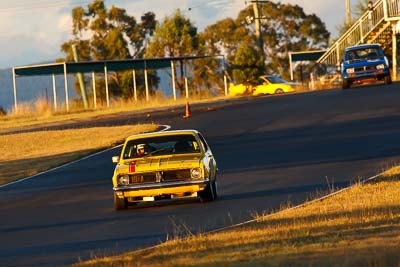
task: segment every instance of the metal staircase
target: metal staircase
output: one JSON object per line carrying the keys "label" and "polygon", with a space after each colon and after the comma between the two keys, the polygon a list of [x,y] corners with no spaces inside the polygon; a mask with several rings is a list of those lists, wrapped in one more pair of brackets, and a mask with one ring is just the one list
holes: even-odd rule
{"label": "metal staircase", "polygon": [[378,0],[374,5],[373,9],[367,11],[334,43],[332,45],[316,62],[329,65],[338,65],[342,58],[346,47],[365,43],[379,43],[387,54],[391,53],[393,28],[396,27],[396,23],[400,20],[400,0]]}

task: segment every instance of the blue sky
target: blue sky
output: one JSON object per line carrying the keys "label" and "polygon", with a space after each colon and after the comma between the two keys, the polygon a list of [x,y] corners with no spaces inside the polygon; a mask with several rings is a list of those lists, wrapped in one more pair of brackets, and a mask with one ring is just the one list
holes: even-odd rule
{"label": "blue sky", "polygon": [[[76,6],[85,6],[93,0],[0,0],[0,68],[5,68],[49,61],[61,56],[60,45],[71,37],[71,21],[70,10]],[[226,17],[235,18],[240,10],[246,7],[246,0],[117,0],[104,0],[107,6],[115,5],[126,9],[128,13],[139,19],[142,14],[148,11],[155,12],[158,20],[162,20],[166,15],[170,15],[175,9],[180,8],[201,31],[206,26]],[[333,36],[337,35],[335,26],[344,21],[344,0],[283,0],[279,2],[301,5],[307,14],[315,13],[322,19]]]}

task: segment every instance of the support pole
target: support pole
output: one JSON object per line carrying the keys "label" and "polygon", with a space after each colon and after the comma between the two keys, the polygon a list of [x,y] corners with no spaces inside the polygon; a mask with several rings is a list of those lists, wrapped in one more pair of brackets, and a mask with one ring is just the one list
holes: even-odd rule
{"label": "support pole", "polygon": [[[88,101],[87,94],[85,86],[83,74],[80,72],[78,72],[77,75],[80,87],[82,99],[83,100],[84,108],[87,109],[88,107]],[[74,44],[70,47],[72,47],[72,51],[74,59],[75,62],[79,62],[79,56],[77,52],[76,45]]]}
{"label": "support pole", "polygon": [[261,22],[260,24],[261,17],[258,1],[254,1],[253,4],[254,17],[255,23],[255,27],[257,40],[257,44],[259,47],[261,52],[264,54],[263,51],[263,42],[261,34]]}
{"label": "support pole", "polygon": [[340,52],[339,45],[340,44],[336,43],[336,56],[337,64],[340,64]]}
{"label": "support pole", "polygon": [[175,101],[177,100],[176,91],[175,73],[175,65],[173,60],[171,60],[171,70],[172,82],[173,96]]}
{"label": "support pole", "polygon": [[364,38],[363,27],[361,19],[359,24],[360,32],[360,37],[361,43],[364,43]]}
{"label": "support pole", "polygon": [[292,82],[294,78],[293,69],[292,54],[290,51],[289,54],[289,62],[290,74],[291,80]]}
{"label": "support pole", "polygon": [[132,72],[133,77],[133,81],[134,97],[135,101],[139,100],[137,98],[137,91],[136,76],[136,72],[134,69]]}
{"label": "support pole", "polygon": [[68,84],[67,73],[66,64],[64,61],[64,80],[65,92],[66,106],[66,110],[69,111],[69,103],[68,88]]}
{"label": "support pole", "polygon": [[351,25],[351,11],[350,0],[345,0],[345,1],[346,17],[345,15],[346,19],[346,26],[348,29]]}
{"label": "support pole", "polygon": [[392,30],[393,28],[392,37],[392,80],[396,81],[397,79],[397,36],[396,27],[396,23],[392,23]]}
{"label": "support pole", "polygon": [[107,65],[104,66],[105,83],[106,93],[106,97],[107,107],[110,107],[109,94],[108,79]]}
{"label": "support pole", "polygon": [[228,92],[227,79],[226,75],[224,73],[224,82],[225,96],[228,96]]}
{"label": "support pole", "polygon": [[14,108],[16,114],[18,110],[17,98],[16,83],[16,79],[15,68],[13,68],[13,83],[14,99]]}
{"label": "support pole", "polygon": [[229,92],[228,91],[228,86],[227,81],[226,70],[225,57],[226,56],[222,55],[222,63],[223,67],[224,81],[225,96],[228,96]]}
{"label": "support pole", "polygon": [[146,101],[149,101],[149,93],[148,80],[147,69],[144,70],[145,77],[145,81],[146,97]]}
{"label": "support pole", "polygon": [[93,100],[95,102],[93,102],[95,110],[97,107],[97,96],[96,91],[95,76],[95,72],[92,72],[92,79],[93,95]]}
{"label": "support pole", "polygon": [[[388,8],[387,0],[383,0],[383,5],[384,15],[384,19],[387,20],[389,16],[388,15],[388,10],[387,6]],[[394,0],[396,1],[398,0]]]}
{"label": "support pole", "polygon": [[54,109],[57,110],[57,99],[56,84],[55,74],[52,74],[53,88],[53,95]]}

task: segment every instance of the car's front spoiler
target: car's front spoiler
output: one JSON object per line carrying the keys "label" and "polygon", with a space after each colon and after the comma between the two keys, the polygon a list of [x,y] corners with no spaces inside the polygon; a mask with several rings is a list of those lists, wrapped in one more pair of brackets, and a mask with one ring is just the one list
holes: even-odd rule
{"label": "car's front spoiler", "polygon": [[115,191],[127,191],[146,190],[151,190],[155,189],[168,188],[184,186],[196,186],[196,185],[200,186],[204,186],[210,182],[209,178],[205,178],[204,180],[189,181],[169,182],[165,182],[146,184],[137,185],[125,186],[113,187],[114,192]]}

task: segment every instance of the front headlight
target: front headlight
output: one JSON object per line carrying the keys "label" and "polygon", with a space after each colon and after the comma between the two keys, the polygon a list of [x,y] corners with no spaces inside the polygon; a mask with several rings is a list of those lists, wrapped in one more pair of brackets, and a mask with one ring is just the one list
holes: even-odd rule
{"label": "front headlight", "polygon": [[385,68],[385,65],[384,64],[380,64],[376,66],[376,69],[380,70]]}
{"label": "front headlight", "polygon": [[349,74],[355,73],[354,72],[354,68],[348,68],[347,70],[346,68],[346,73]]}
{"label": "front headlight", "polygon": [[191,174],[191,178],[194,179],[200,179],[202,177],[202,173],[201,168],[192,168],[190,172]]}
{"label": "front headlight", "polygon": [[119,176],[118,180],[118,184],[121,185],[125,186],[129,184],[129,175],[123,175]]}

